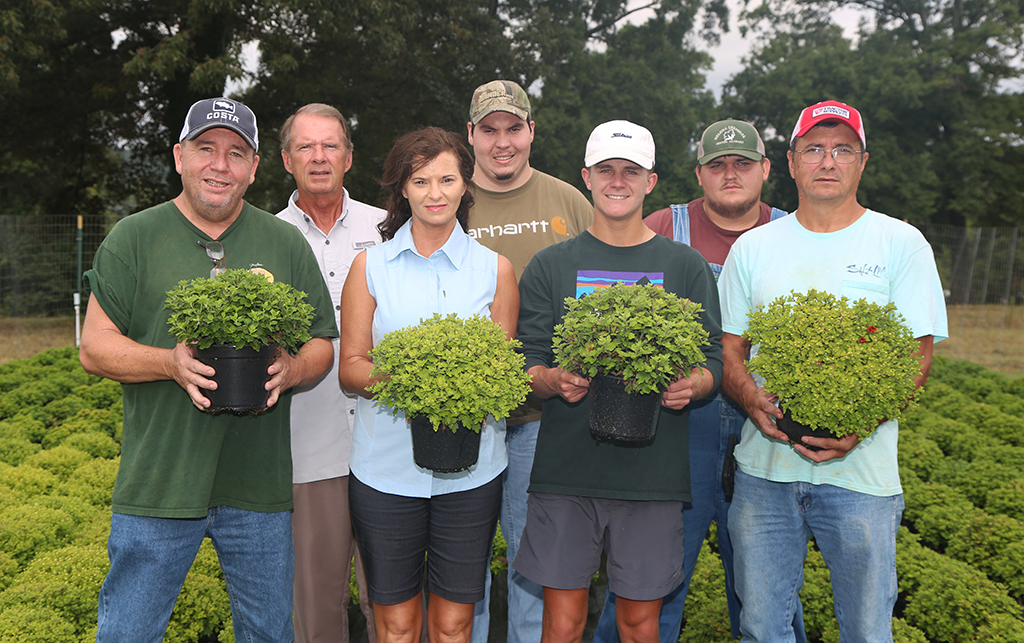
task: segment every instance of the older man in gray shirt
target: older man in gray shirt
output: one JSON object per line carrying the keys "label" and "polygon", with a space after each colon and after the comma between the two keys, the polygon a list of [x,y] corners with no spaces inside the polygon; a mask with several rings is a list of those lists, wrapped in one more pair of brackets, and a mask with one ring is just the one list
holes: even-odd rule
{"label": "older man in gray shirt", "polygon": [[[365,583],[353,539],[348,506],[348,479],[355,401],[342,390],[334,368],[313,386],[295,390],[291,411],[294,510],[292,516],[295,549],[294,616],[296,641],[303,643],[324,642],[347,643],[349,636],[348,614],[350,562],[357,555],[357,577],[362,594]],[[281,128],[282,157],[286,170],[294,176],[297,188],[278,217],[298,227],[313,250],[332,298],[336,322],[340,321],[340,297],[352,261],[361,250],[382,241],[376,226],[384,217],[386,211],[352,200],[343,185],[344,175],[352,165],[352,145],[348,123],[336,108],[316,103],[301,107]],[[376,641],[370,601],[359,601],[366,619],[370,643]],[[334,341],[335,364],[338,364],[338,340]]]}

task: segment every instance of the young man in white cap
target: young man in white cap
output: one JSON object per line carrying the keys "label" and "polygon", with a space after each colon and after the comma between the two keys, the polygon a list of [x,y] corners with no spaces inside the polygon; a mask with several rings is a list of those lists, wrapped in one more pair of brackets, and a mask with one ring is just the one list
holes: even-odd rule
{"label": "young man in white cap", "polygon": [[[696,177],[704,195],[692,201],[656,211],[644,219],[645,224],[659,234],[693,247],[707,260],[717,279],[731,247],[739,237],[747,231],[786,215],[785,211],[771,207],[761,201],[762,186],[771,171],[763,141],[753,124],[728,118],[712,124],[704,130],[697,149]],[[691,405],[689,419],[690,476],[692,500],[683,511],[685,551],[684,582],[664,599],[660,621],[661,643],[675,643],[679,637],[688,589],[701,549],[712,521],[716,522],[719,554],[724,568],[726,595],[732,634],[738,638],[740,605],[734,589],[733,552],[728,533],[728,520],[735,464],[732,455],[746,417],[743,408],[720,392]],[[615,621],[616,595],[609,592],[594,638],[595,643],[619,643]],[[795,643],[807,641],[799,603],[794,625]]]}
{"label": "young man in white cap", "polygon": [[[657,643],[661,599],[683,582],[682,505],[690,496],[687,452],[687,404],[713,392],[721,375],[718,295],[711,269],[695,250],[656,234],[642,223],[642,204],[656,183],[654,142],[649,130],[626,121],[612,121],[596,127],[588,141],[582,174],[594,200],[594,222],[587,231],[575,238],[538,252],[520,280],[519,335],[535,395],[545,400],[531,481],[527,525],[513,568],[544,587],[543,642],[566,643],[580,640],[586,620],[588,587],[604,550],[609,558],[609,587],[619,595],[617,620],[621,639],[628,643]],[[590,436],[588,379],[555,367],[552,346],[553,327],[563,319],[565,297],[576,297],[619,280],[630,285],[650,283],[702,304],[706,312],[701,317],[712,343],[704,349],[708,364],[681,375],[663,393],[656,437],[642,448],[597,442]]]}
{"label": "young man in white cap", "polygon": [[[269,642],[292,641],[293,550],[290,511],[292,504],[289,411],[292,387],[317,381],[332,365],[331,338],[338,336],[329,295],[309,246],[295,227],[244,202],[244,193],[254,179],[258,160],[258,133],[255,116],[243,103],[219,97],[194,103],[172,153],[184,187],[178,198],[120,220],[97,250],[92,269],[86,273],[92,291],[83,330],[80,357],[84,370],[123,383],[124,419],[121,461],[113,492],[113,511],[108,548],[111,566],[99,594],[97,643],[161,640],[177,596],[205,536],[211,539],[232,594],[232,615],[236,640]],[[169,333],[165,294],[180,281],[211,276],[211,262],[218,268],[253,270],[303,291],[316,312],[308,340],[294,356],[281,351],[268,369],[268,410],[258,415],[207,414],[201,411],[211,405],[203,390],[215,389],[215,369],[195,359],[192,347],[177,342]]]}
{"label": "young man in white cap", "polygon": [[[468,136],[475,158],[473,181],[475,202],[469,217],[469,234],[485,246],[510,259],[518,279],[536,251],[576,236],[588,228],[593,218],[593,208],[585,196],[571,185],[530,166],[530,156],[535,130],[529,98],[521,86],[511,80],[494,80],[478,87],[472,96],[467,126]],[[508,547],[507,554],[510,561],[516,554],[526,518],[528,483],[540,421],[540,401],[532,396],[509,416],[505,435],[509,463],[502,477],[503,489],[500,526]],[[510,568],[507,577],[508,597],[507,643],[540,643],[541,627],[542,588]],[[487,596],[477,606],[473,629],[473,643],[486,643],[488,638],[490,577],[487,577]]]}
{"label": "young man in white cap", "polygon": [[748,327],[748,311],[781,295],[813,289],[881,304],[894,303],[918,339],[921,371],[915,383],[922,386],[930,370],[933,342],[947,337],[947,326],[943,295],[931,248],[922,235],[910,225],[859,205],[856,193],[868,156],[861,114],[851,106],[830,99],[802,110],[790,137],[789,170],[798,188],[799,206],[794,214],[747,232],[734,244],[721,275],[725,366],[724,391],[749,413],[735,455],[738,466],[728,528],[734,549],[736,589],[742,605],[740,626],[744,641],[784,641],[796,609],[809,537],[813,537],[829,568],[841,640],[845,642],[892,642],[891,617],[897,594],[894,542],[904,506],[897,464],[897,422],[885,421],[864,441],[852,434],[840,439],[805,437],[793,443],[774,424],[783,414],[744,363],[753,347],[741,336]]}

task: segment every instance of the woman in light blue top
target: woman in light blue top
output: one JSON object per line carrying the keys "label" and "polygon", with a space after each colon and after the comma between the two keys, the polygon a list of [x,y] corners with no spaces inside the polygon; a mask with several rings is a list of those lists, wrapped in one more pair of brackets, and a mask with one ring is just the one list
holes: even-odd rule
{"label": "woman in light blue top", "polygon": [[384,166],[383,187],[390,192],[387,217],[379,226],[386,243],[368,249],[354,259],[342,296],[339,378],[345,389],[358,395],[351,461],[350,504],[353,525],[366,568],[379,643],[409,643],[418,641],[423,619],[420,596],[425,552],[430,595],[426,629],[432,642],[441,638],[457,643],[469,642],[475,602],[482,598],[501,493],[500,475],[507,463],[504,441],[504,422],[489,417],[482,431],[479,461],[465,472],[441,474],[414,465],[411,434],[405,414],[375,402],[367,391],[372,365],[368,352],[388,332],[416,324],[433,314],[488,315],[512,338],[517,330],[518,290],[511,262],[471,239],[465,232],[472,198],[473,161],[458,135],[436,128],[408,133],[397,141]]}

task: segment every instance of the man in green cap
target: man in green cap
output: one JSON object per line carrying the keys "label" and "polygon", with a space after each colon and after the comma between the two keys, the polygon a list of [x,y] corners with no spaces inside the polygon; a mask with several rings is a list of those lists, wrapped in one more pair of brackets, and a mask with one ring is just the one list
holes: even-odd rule
{"label": "man in green cap", "polygon": [[[644,224],[657,233],[693,247],[708,261],[717,280],[732,245],[744,232],[787,214],[760,201],[763,183],[770,173],[770,161],[765,156],[764,144],[755,127],[748,122],[729,119],[717,122],[705,129],[697,149],[696,177],[705,195],[686,204],[673,205],[653,213],[644,219]],[[739,605],[734,587],[732,547],[728,536],[727,519],[731,498],[732,449],[737,444],[746,415],[739,405],[719,392],[716,396],[693,403],[690,407],[689,431],[690,472],[692,501],[684,507],[684,582],[664,599],[659,625],[662,643],[674,643],[678,640],[687,592],[701,548],[712,521],[716,521],[720,555],[725,571],[726,592],[733,637],[739,637]],[[615,625],[615,596],[610,591],[594,639],[595,643],[621,643]],[[806,641],[801,612],[798,608],[794,624],[797,643]]]}

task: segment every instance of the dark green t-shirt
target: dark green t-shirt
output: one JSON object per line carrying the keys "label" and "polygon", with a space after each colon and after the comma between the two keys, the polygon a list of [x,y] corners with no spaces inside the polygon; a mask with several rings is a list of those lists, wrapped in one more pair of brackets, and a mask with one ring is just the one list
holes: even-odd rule
{"label": "dark green t-shirt", "polygon": [[[587,232],[537,253],[520,279],[520,306],[518,330],[527,369],[537,365],[553,368],[552,331],[565,314],[564,298],[577,298],[593,288],[621,281],[627,284],[649,282],[703,305],[702,323],[709,334],[711,345],[703,349],[708,361],[705,367],[712,373],[717,387],[722,377],[722,356],[719,300],[714,277],[706,261],[694,249],[661,236],[632,247],[609,246]],[[675,411],[660,407],[655,439],[641,446],[626,446],[593,440],[589,426],[590,398],[571,405],[558,396],[544,401],[540,427],[529,491],[624,500],[690,500],[687,410]]]}
{"label": "dark green t-shirt", "polygon": [[[174,380],[123,384],[124,422],[121,460],[113,495],[114,512],[163,518],[192,518],[205,516],[209,508],[223,504],[250,511],[273,512],[291,509],[291,463],[289,429],[290,392],[283,395],[275,406],[259,416],[211,415],[195,408],[186,392]],[[176,343],[167,326],[169,311],[164,308],[167,291],[183,280],[209,276],[212,264],[199,240],[211,240],[185,217],[171,201],[124,218],[113,228],[96,253],[92,269],[85,274],[93,293],[106,314],[126,337],[145,345],[171,349]],[[312,337],[338,337],[331,300],[311,249],[295,227],[246,203],[238,219],[221,235],[227,268],[259,269],[307,294],[307,301],[317,310],[311,330]]]}

